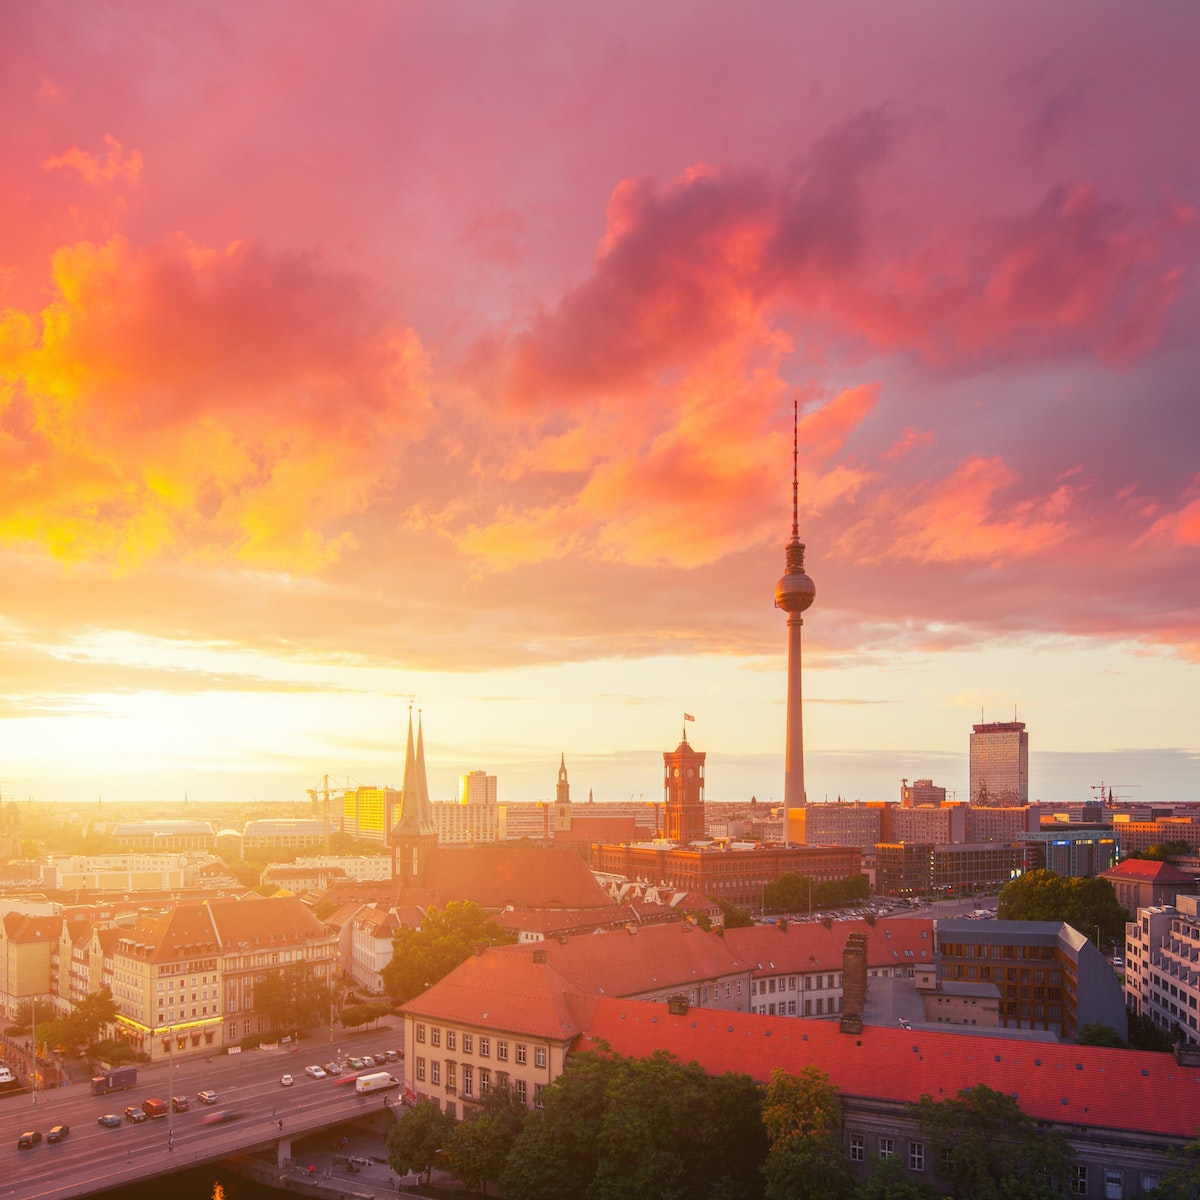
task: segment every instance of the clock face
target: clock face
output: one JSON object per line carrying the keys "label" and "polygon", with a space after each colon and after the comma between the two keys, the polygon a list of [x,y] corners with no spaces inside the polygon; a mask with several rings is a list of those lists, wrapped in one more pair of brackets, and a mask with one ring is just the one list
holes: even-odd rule
{"label": "clock face", "polygon": [[676,767],[673,772],[675,777],[678,778],[680,773],[678,767]]}
{"label": "clock face", "polygon": [[686,773],[689,778],[693,777],[695,774],[694,768],[689,767]]}

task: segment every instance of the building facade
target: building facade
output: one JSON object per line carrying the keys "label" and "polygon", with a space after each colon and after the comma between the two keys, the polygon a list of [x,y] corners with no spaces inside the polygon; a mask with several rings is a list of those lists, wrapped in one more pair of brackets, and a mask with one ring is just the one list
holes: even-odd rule
{"label": "building facade", "polygon": [[664,753],[664,836],[668,840],[682,846],[705,839],[704,806],[704,779],[705,753],[694,750],[687,741],[685,728],[682,740],[674,751]]}
{"label": "building facade", "polygon": [[1126,995],[1129,1008],[1192,1044],[1200,1041],[1200,895],[1178,895],[1175,906],[1139,908],[1136,920],[1126,925]]}
{"label": "building facade", "polygon": [[970,802],[975,805],[1023,806],[1029,803],[1028,770],[1028,736],[1024,722],[1013,722],[974,724],[970,740]]}

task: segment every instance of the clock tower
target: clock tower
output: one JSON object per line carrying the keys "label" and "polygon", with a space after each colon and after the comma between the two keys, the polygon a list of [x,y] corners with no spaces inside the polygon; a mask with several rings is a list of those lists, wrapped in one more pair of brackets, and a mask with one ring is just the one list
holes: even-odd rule
{"label": "clock tower", "polygon": [[685,725],[681,742],[673,752],[664,752],[665,832],[666,839],[682,845],[705,838],[704,811],[704,775],[705,753],[695,751],[687,741]]}

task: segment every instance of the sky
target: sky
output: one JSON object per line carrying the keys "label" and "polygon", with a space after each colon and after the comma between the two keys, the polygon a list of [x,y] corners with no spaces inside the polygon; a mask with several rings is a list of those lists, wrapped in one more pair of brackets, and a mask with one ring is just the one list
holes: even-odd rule
{"label": "sky", "polygon": [[930,777],[965,800],[970,724],[1018,717],[1030,730],[1032,795],[1055,803],[1090,798],[1101,783],[1134,800],[1200,800],[1200,382],[1198,8],[1094,0],[639,2],[120,2],[47,0],[5,7],[0,27],[0,795],[17,800],[300,801],[321,781],[399,786],[410,706],[423,722],[431,796],[450,800],[464,771],[496,773],[501,801],[549,799],[564,754],[575,800],[661,799],[662,753],[687,735],[706,755],[709,800],[782,799],[786,626],[772,599],[792,521],[793,409],[798,408],[798,523],[817,597],[803,625],[808,799],[898,799],[901,778]]}

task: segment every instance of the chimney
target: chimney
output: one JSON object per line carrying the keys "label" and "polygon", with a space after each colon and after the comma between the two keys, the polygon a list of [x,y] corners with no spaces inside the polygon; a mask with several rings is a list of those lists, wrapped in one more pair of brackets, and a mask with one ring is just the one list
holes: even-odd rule
{"label": "chimney", "polygon": [[532,960],[535,965],[544,965],[547,961],[545,948],[540,947],[533,950]]}
{"label": "chimney", "polygon": [[840,1030],[844,1033],[860,1034],[862,1030],[867,990],[867,939],[864,933],[854,933],[848,937],[843,953],[843,994]]}
{"label": "chimney", "polygon": [[689,1006],[687,999],[681,994],[669,996],[667,1003],[669,1015],[686,1016]]}

